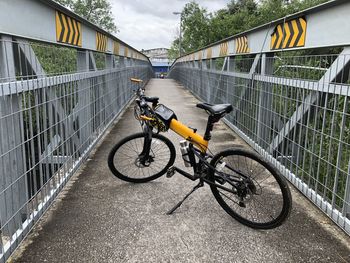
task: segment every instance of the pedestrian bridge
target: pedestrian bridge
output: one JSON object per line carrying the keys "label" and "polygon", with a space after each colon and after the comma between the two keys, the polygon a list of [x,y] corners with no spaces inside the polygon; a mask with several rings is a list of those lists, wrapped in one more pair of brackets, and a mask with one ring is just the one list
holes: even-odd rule
{"label": "pedestrian bridge", "polygon": [[[0,261],[5,262],[18,247],[11,260],[18,262],[279,262],[350,262],[349,236],[350,232],[350,110],[349,105],[350,37],[350,25],[347,20],[350,9],[349,1],[333,1],[223,40],[174,60],[167,80],[153,79],[153,72],[148,58],[127,44],[52,1],[30,0],[2,0],[0,6]],[[131,106],[134,96],[131,77],[142,78],[147,84],[147,94],[160,96],[161,102],[172,108],[183,122],[203,132],[207,116],[194,106],[198,100],[214,103],[231,103],[235,109],[216,127],[213,143],[214,151],[233,146],[250,147],[271,161],[293,185],[293,210],[289,220],[278,229],[263,232],[246,228],[226,215],[215,202],[208,189],[202,189],[170,217],[164,214],[193,186],[187,180],[176,175],[170,179],[163,178],[147,184],[133,185],[118,180],[109,172],[106,161],[108,152],[117,141],[129,134],[140,130]],[[180,137],[167,132],[170,139],[177,145]]]}

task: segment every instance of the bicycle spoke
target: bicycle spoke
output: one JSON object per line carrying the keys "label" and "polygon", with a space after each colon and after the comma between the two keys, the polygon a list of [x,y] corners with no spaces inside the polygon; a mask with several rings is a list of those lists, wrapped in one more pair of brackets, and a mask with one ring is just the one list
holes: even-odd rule
{"label": "bicycle spoke", "polygon": [[[237,150],[237,154],[232,150],[233,154],[225,156],[217,159],[216,167],[225,162],[226,165],[223,171],[228,177],[237,178],[242,178],[242,181],[237,183],[237,193],[234,195],[228,191],[212,186],[212,190],[219,203],[230,215],[238,219],[243,223],[249,226],[257,228],[272,228],[279,225],[288,215],[283,210],[286,206],[283,194],[283,190],[278,180],[274,171],[259,157],[253,153],[246,152],[243,150]],[[290,209],[288,203],[286,209]],[[211,176],[216,176],[215,173]]]}
{"label": "bicycle spoke", "polygon": [[139,179],[146,178],[150,177],[164,170],[168,164],[171,157],[171,152],[168,146],[161,139],[153,138],[150,146],[149,159],[145,161],[145,165],[143,165],[139,159],[140,154],[143,150],[145,137],[143,136],[125,142],[127,143],[122,144],[118,151],[115,153],[113,161],[114,167],[118,170],[123,174],[127,174],[131,178]]}

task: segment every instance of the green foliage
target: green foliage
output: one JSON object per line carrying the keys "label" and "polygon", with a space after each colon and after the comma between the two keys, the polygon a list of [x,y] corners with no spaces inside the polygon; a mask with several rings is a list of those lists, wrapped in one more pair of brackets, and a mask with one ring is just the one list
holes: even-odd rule
{"label": "green foliage", "polygon": [[[190,52],[200,48],[207,44],[209,41],[209,22],[210,18],[205,8],[201,8],[196,2],[191,2],[186,4],[181,14],[181,25],[182,33],[181,48],[182,54]],[[174,59],[178,57],[180,53],[179,37],[176,37],[173,42],[168,53],[169,59]]]}
{"label": "green foliage", "polygon": [[216,58],[214,61],[215,66],[214,64],[214,66],[216,70],[220,70],[221,72],[223,65],[224,67],[224,58]]}
{"label": "green foliage", "polygon": [[176,38],[172,43],[172,44],[169,50],[168,51],[168,57],[170,60],[177,59],[175,58],[179,57],[180,52],[179,51],[179,38]]}
{"label": "green foliage", "polygon": [[181,25],[183,33],[182,45],[185,51],[188,52],[193,51],[202,47],[208,43],[209,39],[208,40],[209,24],[209,18],[206,9],[202,8],[195,2],[191,2],[186,4],[182,12],[181,17]]}
{"label": "green foliage", "polygon": [[94,52],[93,55],[95,60],[96,66],[96,67],[98,70],[102,70],[105,69],[105,63],[106,59],[105,58],[105,54],[96,52]]}
{"label": "green foliage", "polygon": [[68,73],[73,73],[77,71],[77,50],[73,48],[61,47],[44,44],[31,43],[31,47],[34,49],[35,54],[44,70],[47,75],[58,75]]}
{"label": "green foliage", "polygon": [[110,2],[107,0],[54,0],[57,2],[70,9],[74,12],[80,15],[89,21],[97,25],[107,31],[111,33],[117,32],[117,27],[114,21],[114,18],[111,9],[112,8]]}

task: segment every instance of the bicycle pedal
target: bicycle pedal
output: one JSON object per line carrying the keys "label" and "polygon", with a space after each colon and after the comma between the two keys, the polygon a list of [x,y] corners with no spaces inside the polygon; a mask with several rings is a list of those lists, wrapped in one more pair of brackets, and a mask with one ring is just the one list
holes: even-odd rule
{"label": "bicycle pedal", "polygon": [[167,171],[166,177],[169,178],[171,178],[176,172],[175,167],[171,166],[173,167],[170,167]]}

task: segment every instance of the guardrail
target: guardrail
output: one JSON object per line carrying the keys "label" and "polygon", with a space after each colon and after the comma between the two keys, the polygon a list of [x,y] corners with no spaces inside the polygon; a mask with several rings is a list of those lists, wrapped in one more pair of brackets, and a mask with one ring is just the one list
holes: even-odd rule
{"label": "guardrail", "polygon": [[289,180],[293,184],[307,197],[345,231],[350,235],[350,109],[349,105],[350,93],[349,80],[350,58],[350,24],[346,22],[350,7],[349,1],[332,1],[325,4],[284,18],[224,40],[177,59],[172,66],[169,76],[180,82],[202,100],[212,103],[232,103],[234,110],[224,121],[255,149],[274,163]]}
{"label": "guardrail", "polygon": [[86,158],[107,129],[133,97],[133,87],[128,78],[137,77],[147,81],[153,74],[148,58],[118,39],[51,1],[25,0],[6,0],[0,2],[0,181],[0,262],[5,262],[14,250],[50,205],[59,192]]}

